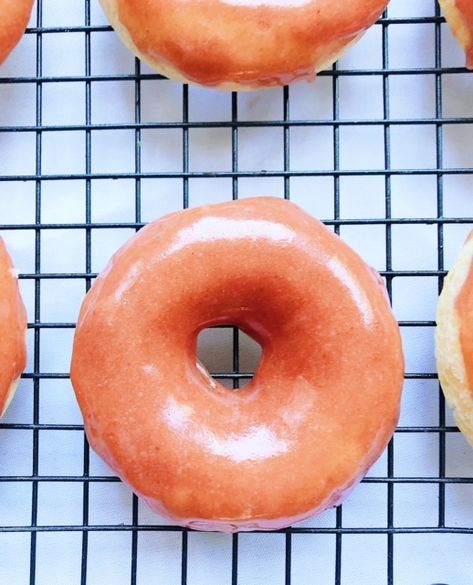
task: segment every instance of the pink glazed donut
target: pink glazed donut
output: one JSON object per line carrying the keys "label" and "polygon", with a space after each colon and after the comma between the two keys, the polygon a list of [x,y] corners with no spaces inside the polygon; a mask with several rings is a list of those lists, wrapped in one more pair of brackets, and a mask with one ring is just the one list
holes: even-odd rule
{"label": "pink glazed donut", "polygon": [[150,66],[170,78],[226,90],[257,89],[285,84],[302,79],[313,79],[318,72],[334,63],[352,43],[357,41],[378,18],[388,4],[387,0],[225,0],[100,0],[103,8],[114,28],[131,51]]}
{"label": "pink glazed donut", "polygon": [[[90,444],[128,485],[157,512],[182,525],[203,530],[233,531],[284,528],[338,503],[357,484],[384,449],[397,423],[403,375],[403,358],[399,332],[381,279],[337,235],[293,204],[278,198],[263,197],[192,209],[172,214],[146,226],[117,252],[88,294],[79,315],[74,345],[71,374]],[[196,358],[197,336],[202,329],[221,324],[238,326],[262,345],[263,357],[254,379],[242,390],[233,392],[216,382]]]}
{"label": "pink glazed donut", "polygon": [[25,336],[27,325],[26,311],[19,291],[17,275],[1,237],[0,240],[0,416],[4,414],[14,395],[21,375],[26,365],[26,345]]}

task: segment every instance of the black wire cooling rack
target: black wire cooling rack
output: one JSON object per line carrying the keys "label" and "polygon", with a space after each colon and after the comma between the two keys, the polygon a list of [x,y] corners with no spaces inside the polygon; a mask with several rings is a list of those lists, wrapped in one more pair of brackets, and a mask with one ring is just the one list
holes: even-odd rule
{"label": "black wire cooling rack", "polygon": [[[406,550],[426,560],[430,554],[415,551],[432,537],[432,558],[452,546],[450,536],[473,539],[473,516],[451,520],[448,513],[449,489],[462,488],[461,497],[473,502],[473,467],[449,467],[450,447],[469,453],[446,409],[434,368],[409,369],[410,360],[407,352],[406,394],[418,383],[433,409],[418,405],[418,420],[401,422],[382,462],[360,485],[382,491],[382,510],[372,523],[361,521],[372,505],[366,498],[355,521],[345,510],[349,503],[325,515],[326,520],[308,523],[273,534],[220,536],[199,535],[152,517],[124,487],[119,501],[125,517],[107,516],[107,499],[115,497],[107,488],[122,484],[93,458],[78,419],[61,418],[61,404],[72,394],[66,369],[42,355],[50,342],[69,344],[75,324],[72,312],[63,311],[64,319],[49,319],[45,312],[45,298],[54,303],[72,280],[84,294],[94,280],[103,233],[119,231],[126,238],[148,221],[143,202],[150,183],[169,209],[185,208],[201,201],[191,193],[193,182],[223,182],[229,197],[247,196],[241,185],[248,179],[278,180],[280,196],[293,199],[294,183],[301,179],[323,179],[329,187],[330,201],[324,221],[343,236],[356,227],[369,243],[371,229],[382,229],[384,265],[380,267],[395,306],[398,283],[402,283],[403,296],[410,293],[404,282],[430,282],[436,294],[446,273],[445,248],[454,228],[461,234],[450,241],[453,248],[473,225],[473,205],[466,200],[465,191],[472,186],[472,168],[445,164],[446,133],[457,126],[467,133],[472,131],[473,113],[446,115],[444,86],[471,76],[462,66],[445,66],[443,44],[450,37],[438,6],[432,1],[430,15],[423,11],[428,3],[418,2],[423,15],[392,16],[389,10],[374,27],[380,37],[379,67],[350,69],[341,63],[320,75],[319,83],[330,89],[330,117],[293,117],[291,107],[292,87],[267,93],[283,107],[275,119],[242,119],[239,108],[247,96],[229,94],[228,119],[214,121],[209,110],[196,121],[190,115],[191,87],[173,84],[179,116],[152,120],[143,118],[143,90],[151,87],[157,101],[169,82],[159,75],[144,70],[136,59],[133,71],[93,71],[93,44],[114,32],[105,24],[93,24],[91,0],[77,0],[84,21],[48,27],[43,14],[55,1],[39,0],[24,42],[36,59],[31,74],[17,73],[13,65],[0,71],[0,101],[13,113],[27,93],[30,97],[31,121],[19,124],[6,120],[0,124],[0,147],[4,158],[18,135],[30,137],[31,170],[17,172],[0,164],[0,204],[25,211],[0,222],[0,230],[18,258],[27,247],[35,251],[31,261],[20,262],[20,282],[29,307],[30,364],[12,408],[0,424],[6,451],[0,477],[0,538],[1,546],[0,581],[14,584],[103,583],[98,569],[105,551],[111,560],[108,566],[113,583],[210,584],[219,553],[223,554],[226,578],[217,584],[242,585],[276,583],[281,585],[381,583],[404,585],[428,581],[407,579],[400,567],[412,561]],[[392,134],[405,127],[429,128],[435,161],[432,166],[401,167],[393,165]],[[392,84],[402,78],[431,80],[433,101],[432,116],[394,117],[390,100]],[[432,37],[431,65],[392,67],[390,36],[405,27],[417,27]],[[383,165],[345,168],[341,159],[345,131],[372,128],[382,133]],[[343,81],[355,76],[380,83],[379,115],[361,118],[341,116],[340,94]],[[230,134],[229,169],[199,169],[192,160],[192,132],[213,128]],[[282,136],[278,168],[249,170],[241,162],[245,132],[278,129]],[[94,141],[113,131],[125,131],[132,146],[133,169],[98,172],[94,165]],[[355,177],[362,181],[378,180],[383,197],[382,212],[361,218],[344,211],[343,180]],[[93,119],[94,94],[104,83],[126,88],[135,108],[126,122],[98,122]],[[407,228],[414,256],[423,228],[433,229],[434,261],[430,265],[399,269],[393,261],[394,230]],[[330,167],[298,168],[292,151],[296,133],[307,129],[329,133]],[[162,169],[158,161],[152,170],[143,166],[143,146],[150,131],[179,134],[179,170]],[[72,133],[80,144],[80,164],[74,171],[52,172],[44,168],[44,149],[50,137]],[[433,213],[423,213],[417,197],[412,198],[412,215],[393,213],[393,185],[398,179],[415,181],[426,177],[435,199]],[[50,88],[74,87],[82,95],[83,123],[63,123],[43,115]],[[59,36],[67,37],[83,62],[83,73],[49,74],[43,68],[44,44]],[[435,456],[432,472],[399,473],[396,469],[396,452],[408,453],[401,443],[411,437],[426,437]],[[241,335],[237,329],[226,329],[231,364],[213,375],[236,388],[252,375],[241,364]],[[395,519],[400,493],[415,517],[419,499],[409,503],[409,492],[421,486],[431,491],[429,505],[435,520],[412,525]],[[49,237],[56,232],[73,239],[83,259],[79,269],[54,268]],[[127,185],[127,219],[97,218],[93,203],[106,192],[111,201],[120,185]],[[48,220],[44,205],[53,190],[66,211],[71,190],[83,209],[81,219]],[[431,348],[435,318],[420,311],[399,321],[403,332],[422,332]],[[368,562],[353,557],[352,540],[359,538],[372,561],[381,565],[373,580],[359,577],[356,566]],[[73,461],[43,468],[43,448],[52,450],[52,459],[67,455],[70,440],[76,446]],[[470,559],[457,564],[459,580],[449,585],[473,583]],[[276,578],[265,573],[264,555],[279,566]],[[53,484],[72,487],[69,495],[56,497]],[[173,576],[166,576],[163,557],[175,564]],[[450,199],[467,209],[466,213],[451,213]],[[55,573],[53,565],[65,561],[69,572]],[[445,573],[429,574],[430,582],[445,580]],[[97,514],[96,489],[104,490]],[[473,100],[473,86],[469,95],[465,90],[458,99]],[[105,244],[104,256],[113,251],[115,244]],[[457,179],[462,182],[459,194],[454,192]],[[22,204],[12,200],[21,191]],[[97,550],[97,536],[106,537]],[[14,518],[9,510],[24,509]],[[147,578],[143,566],[153,567]],[[113,573],[114,563],[125,568]],[[411,454],[418,461],[426,453]],[[61,518],[64,505],[70,510]]]}

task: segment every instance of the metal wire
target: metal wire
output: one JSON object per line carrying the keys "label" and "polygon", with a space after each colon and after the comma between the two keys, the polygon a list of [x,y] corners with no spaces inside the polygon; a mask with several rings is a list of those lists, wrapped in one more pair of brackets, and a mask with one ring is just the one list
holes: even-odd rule
{"label": "metal wire", "polygon": [[[290,88],[282,88],[283,115],[280,120],[266,121],[239,120],[239,96],[234,92],[231,97],[231,120],[218,122],[193,122],[189,120],[189,88],[182,86],[182,121],[142,122],[142,82],[152,80],[159,87],[162,75],[143,73],[138,59],[132,74],[93,74],[91,66],[91,38],[112,31],[109,26],[92,26],[90,0],[84,0],[84,26],[58,27],[42,27],[43,4],[48,0],[38,0],[36,12],[37,25],[26,32],[36,37],[36,70],[34,76],[14,78],[0,78],[0,86],[34,84],[36,91],[36,113],[34,125],[0,126],[0,135],[13,132],[30,134],[35,137],[35,169],[33,174],[0,175],[0,182],[27,182],[35,185],[35,223],[0,223],[0,230],[34,231],[35,260],[34,271],[20,274],[20,279],[34,282],[34,316],[29,326],[34,338],[33,370],[23,376],[33,384],[33,417],[31,423],[0,423],[0,429],[31,431],[33,436],[31,475],[1,475],[0,482],[31,483],[31,524],[26,526],[0,526],[0,533],[30,533],[30,584],[37,582],[37,535],[41,532],[78,532],[82,535],[80,584],[87,585],[89,536],[93,532],[119,531],[131,533],[130,584],[137,585],[138,536],[146,531],[182,532],[181,585],[188,583],[188,530],[176,526],[141,524],[137,497],[133,497],[131,523],[108,525],[90,523],[89,502],[91,484],[117,482],[118,478],[91,474],[89,447],[84,434],[82,471],[80,475],[52,475],[41,473],[39,462],[39,444],[42,431],[60,431],[66,433],[83,433],[83,426],[78,424],[44,423],[40,421],[40,388],[43,380],[69,378],[66,372],[42,370],[40,360],[41,335],[46,330],[74,329],[74,322],[45,322],[41,316],[41,286],[47,280],[76,279],[84,283],[84,293],[88,290],[95,277],[92,260],[92,231],[122,228],[137,230],[142,226],[142,183],[144,179],[179,179],[182,183],[181,208],[189,207],[189,183],[190,179],[227,178],[231,180],[233,199],[239,197],[239,179],[257,177],[281,177],[284,182],[284,198],[291,198],[291,179],[299,177],[331,177],[334,185],[333,216],[324,220],[338,233],[342,226],[385,226],[386,269],[381,272],[386,279],[388,291],[392,297],[394,279],[417,277],[433,277],[438,279],[440,292],[445,273],[443,252],[444,244],[444,226],[452,224],[471,224],[473,217],[444,217],[444,177],[473,174],[472,168],[443,168],[443,128],[459,124],[473,125],[473,117],[448,118],[443,115],[442,81],[445,75],[465,75],[465,68],[442,67],[441,25],[444,21],[437,5],[435,17],[381,18],[377,24],[382,29],[382,68],[348,70],[335,67],[320,74],[332,80],[332,119],[290,119]],[[435,477],[402,477],[395,474],[393,441],[387,449],[387,477],[366,477],[363,483],[384,485],[387,491],[386,525],[382,527],[350,527],[344,525],[342,507],[337,508],[335,527],[295,527],[282,531],[285,535],[284,579],[286,585],[291,585],[293,542],[294,534],[325,534],[335,537],[334,585],[342,584],[343,547],[344,536],[354,534],[382,534],[387,538],[387,584],[394,584],[394,534],[473,534],[473,526],[447,526],[445,515],[445,486],[453,484],[473,484],[473,477],[446,477],[446,436],[459,431],[446,423],[444,396],[439,390],[438,407],[439,425],[400,426],[395,434],[421,433],[437,435],[439,448],[438,473]],[[392,228],[397,225],[431,225],[437,228],[438,249],[436,269],[414,270],[394,270],[392,259]],[[402,69],[390,66],[389,35],[394,26],[426,24],[435,27],[435,63],[434,67]],[[38,487],[47,482],[79,482],[83,487],[82,524],[58,525],[38,525]],[[393,119],[390,108],[390,82],[395,76],[435,76],[435,117]],[[261,172],[239,169],[239,131],[243,128],[269,128],[283,128],[283,164],[281,169]],[[392,128],[413,125],[435,126],[436,148],[436,164],[434,168],[392,168],[391,134]],[[394,489],[396,485],[421,483],[438,486],[438,522],[436,526],[402,527],[394,526]],[[342,216],[340,204],[340,179],[348,176],[374,176],[383,178],[385,187],[385,213],[383,218],[348,219]],[[437,217],[392,217],[392,180],[394,176],[435,176],[437,191]],[[343,170],[340,163],[341,129],[360,125],[382,128],[384,140],[384,168]],[[340,80],[348,76],[375,76],[382,80],[383,118],[362,119],[340,119]],[[42,269],[41,244],[45,230],[78,230],[85,234],[85,272],[47,272]],[[189,132],[197,128],[228,128],[231,132],[231,171],[205,172],[190,169]],[[47,181],[83,181],[85,185],[85,221],[72,223],[42,222],[42,187]],[[333,132],[333,170],[310,169],[296,170],[291,169],[291,129],[303,127],[327,127]],[[108,180],[134,180],[134,222],[94,222],[92,214],[92,182]],[[94,172],[92,165],[92,133],[115,130],[134,131],[134,171],[120,173]],[[100,124],[92,122],[92,84],[113,82],[134,82],[135,109],[133,122]],[[42,49],[44,35],[53,34],[79,35],[84,39],[85,75],[44,76],[42,69]],[[85,120],[83,124],[45,124],[42,119],[43,87],[51,83],[82,83],[85,91]],[[151,129],[174,129],[182,132],[182,172],[142,171],[142,131]],[[68,131],[85,136],[84,172],[47,174],[42,171],[42,148],[44,135]],[[240,371],[239,332],[234,328],[232,335],[233,364],[230,371],[212,373],[218,379],[232,381],[235,389],[252,375]],[[239,585],[239,536],[234,534],[232,541],[231,584]],[[433,327],[434,321],[418,319],[400,322],[402,328]],[[436,373],[407,371],[406,379],[437,380]]]}

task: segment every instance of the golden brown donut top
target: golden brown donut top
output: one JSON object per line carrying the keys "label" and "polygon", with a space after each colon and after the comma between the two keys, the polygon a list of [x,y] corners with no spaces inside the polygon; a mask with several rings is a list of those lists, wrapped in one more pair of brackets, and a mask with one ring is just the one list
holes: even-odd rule
{"label": "golden brown donut top", "polygon": [[348,44],[375,22],[387,4],[387,0],[360,0],[346,2],[323,0],[195,0],[117,0],[119,19],[128,31],[139,51],[155,60],[175,67],[189,80],[206,85],[217,85],[228,82],[263,85],[285,84],[300,78],[311,78]]}
{"label": "golden brown donut top", "polygon": [[34,0],[0,0],[0,65],[4,61],[11,51],[16,45],[24,33],[26,27],[33,7]]}
{"label": "golden brown donut top", "polygon": [[[459,316],[460,328],[460,341],[467,375],[468,385],[473,394],[473,260],[470,264],[469,271],[457,300],[456,305],[457,312]],[[473,240],[473,232],[469,235],[469,240]]]}
{"label": "golden brown donut top", "polygon": [[12,386],[20,376],[25,366],[26,360],[25,335],[27,322],[25,309],[19,293],[17,277],[10,258],[1,238],[0,239],[0,415],[4,411],[12,395]]}

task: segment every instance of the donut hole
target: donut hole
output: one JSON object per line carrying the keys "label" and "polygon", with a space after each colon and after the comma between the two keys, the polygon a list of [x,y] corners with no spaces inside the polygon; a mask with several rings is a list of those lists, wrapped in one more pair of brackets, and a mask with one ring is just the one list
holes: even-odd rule
{"label": "donut hole", "polygon": [[262,357],[262,346],[238,327],[228,326],[217,326],[204,329],[199,333],[197,343],[197,358],[207,370],[212,378],[222,385],[230,389],[238,390],[249,384],[258,368]]}

